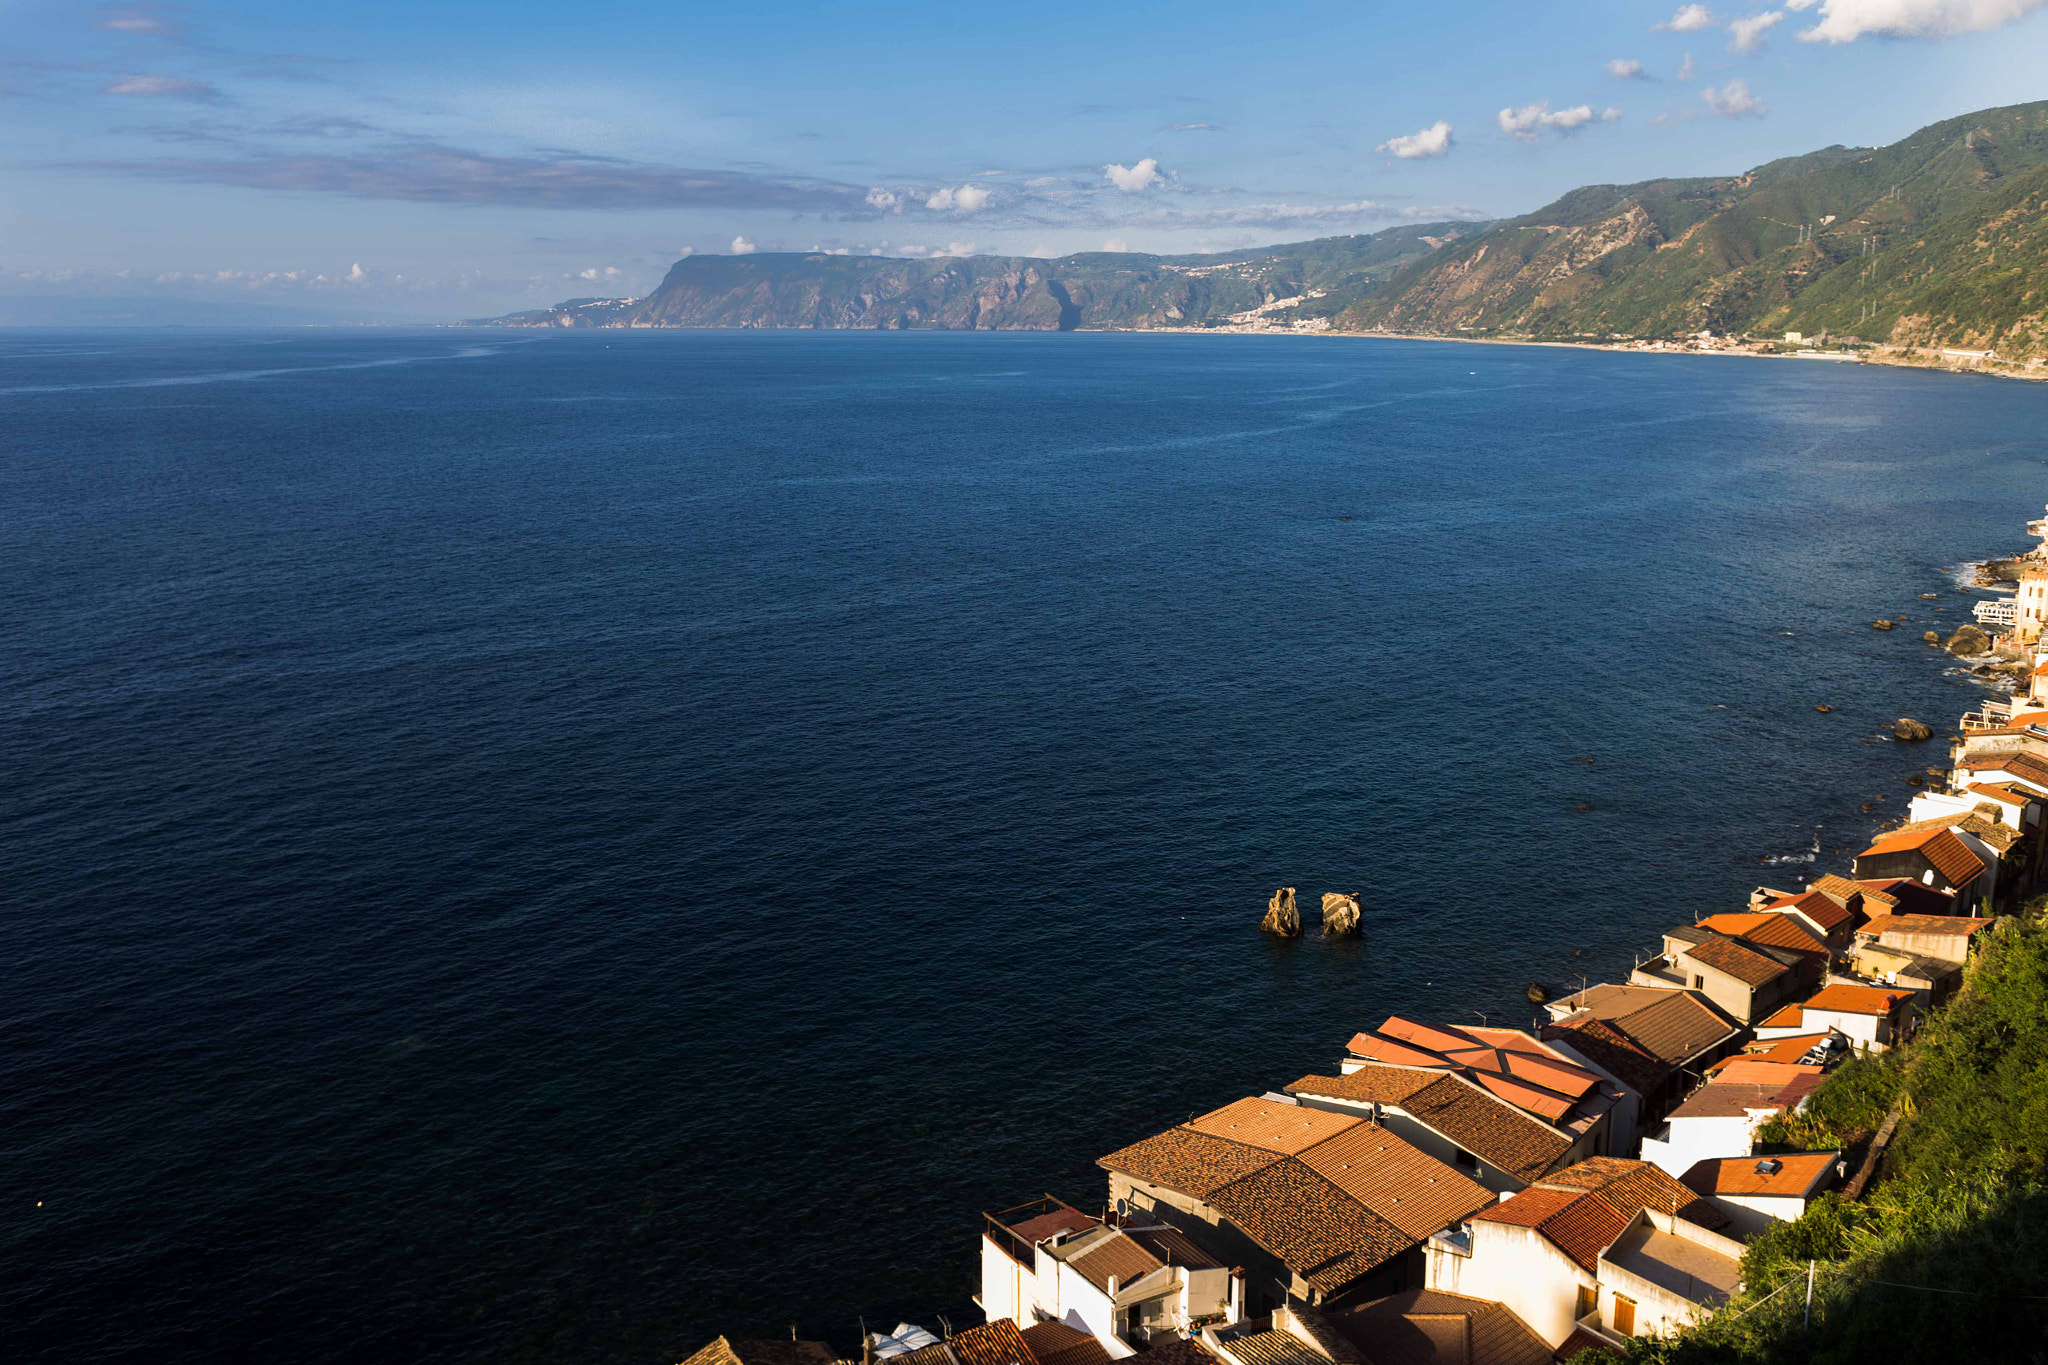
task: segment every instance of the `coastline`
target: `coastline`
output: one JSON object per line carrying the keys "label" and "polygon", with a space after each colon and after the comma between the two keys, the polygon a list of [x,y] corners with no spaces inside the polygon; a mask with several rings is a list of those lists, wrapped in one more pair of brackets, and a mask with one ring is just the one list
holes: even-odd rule
{"label": "coastline", "polygon": [[1946,362],[1929,358],[1917,348],[1881,346],[1855,354],[1815,351],[1770,351],[1733,346],[1703,347],[1666,343],[1621,344],[1506,337],[1482,337],[1421,333],[1232,325],[1216,327],[1081,328],[1076,331],[1136,334],[1148,333],[1245,335],[1402,340],[1498,346],[1555,348],[1627,354],[1818,361],[2048,383],[2048,366],[2025,367],[1999,363],[1989,366],[1973,361]]}

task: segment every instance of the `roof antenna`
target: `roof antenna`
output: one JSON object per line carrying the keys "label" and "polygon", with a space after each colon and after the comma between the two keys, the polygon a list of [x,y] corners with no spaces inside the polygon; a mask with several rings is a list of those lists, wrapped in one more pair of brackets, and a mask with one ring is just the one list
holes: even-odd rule
{"label": "roof antenna", "polygon": [[1489,1027],[1487,1012],[1475,1009],[1471,1011],[1482,1019],[1482,1027]]}

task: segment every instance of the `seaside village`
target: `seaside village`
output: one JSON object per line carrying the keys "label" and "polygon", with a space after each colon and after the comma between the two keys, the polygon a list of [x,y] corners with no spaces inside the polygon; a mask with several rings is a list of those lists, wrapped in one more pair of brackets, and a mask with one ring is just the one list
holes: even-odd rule
{"label": "seaside village", "polygon": [[[1888,1123],[1862,1153],[1771,1151],[1757,1137],[1767,1119],[1799,1108],[1831,1068],[1855,1053],[1884,1051],[1910,1039],[1920,1018],[1955,992],[1984,938],[2041,883],[2048,779],[2048,545],[1999,567],[2005,594],[1979,603],[1976,626],[1941,644],[2017,684],[1961,719],[1947,770],[1931,769],[1902,820],[1855,855],[1849,870],[1796,886],[1757,886],[1744,903],[1664,931],[1660,951],[1627,976],[1545,1003],[1536,1026],[1518,1030],[1391,1016],[1332,1044],[1329,1073],[1298,1076],[1100,1156],[1106,1186],[1068,1203],[1049,1195],[985,1214],[978,1233],[982,1327],[909,1325],[865,1336],[864,1365],[1094,1365],[1141,1356],[1145,1365],[1538,1365],[1673,1331],[1723,1303],[1738,1287],[1744,1242],[1833,1188],[1859,1198],[1890,1135]],[[830,1365],[837,1354],[823,1343],[716,1339],[685,1365]],[[1294,914],[1291,891],[1276,899],[1268,928]],[[1335,916],[1356,914],[1349,897],[1329,897]],[[1902,742],[1928,732],[1902,719]],[[2048,518],[2028,528],[2048,540]]]}

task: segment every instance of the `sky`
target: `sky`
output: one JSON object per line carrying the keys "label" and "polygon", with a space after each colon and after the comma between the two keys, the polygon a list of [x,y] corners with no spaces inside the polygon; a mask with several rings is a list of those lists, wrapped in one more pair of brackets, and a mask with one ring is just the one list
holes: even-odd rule
{"label": "sky", "polygon": [[1731,172],[1832,144],[1880,145],[1969,110],[2048,98],[2048,0],[1780,0],[1779,4],[1575,3],[1065,3],[1025,6],[608,0],[356,0],[350,4],[0,1],[0,295],[156,296],[426,317],[478,316],[583,296],[640,296],[685,254],[819,250],[900,256],[1215,251],[1431,221],[1528,213],[1578,185]]}

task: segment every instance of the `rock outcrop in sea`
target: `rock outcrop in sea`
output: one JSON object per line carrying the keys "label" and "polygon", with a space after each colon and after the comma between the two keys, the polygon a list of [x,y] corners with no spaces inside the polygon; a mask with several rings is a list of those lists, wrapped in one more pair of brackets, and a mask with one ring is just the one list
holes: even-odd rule
{"label": "rock outcrop in sea", "polygon": [[1899,717],[1892,728],[1896,739],[1907,741],[1920,741],[1930,739],[1933,733],[1930,727],[1924,723],[1909,717]]}
{"label": "rock outcrop in sea", "polygon": [[1269,902],[1269,908],[1260,926],[1262,932],[1287,937],[1296,937],[1301,933],[1301,922],[1296,906],[1296,888],[1284,887],[1276,891]]}
{"label": "rock outcrop in sea", "polygon": [[1322,898],[1322,932],[1325,937],[1353,936],[1359,933],[1362,910],[1356,895],[1345,893],[1325,893]]}
{"label": "rock outcrop in sea", "polygon": [[1992,639],[1982,630],[1973,624],[1962,624],[1944,643],[1944,648],[1951,654],[1958,657],[1972,657],[1992,652]]}

